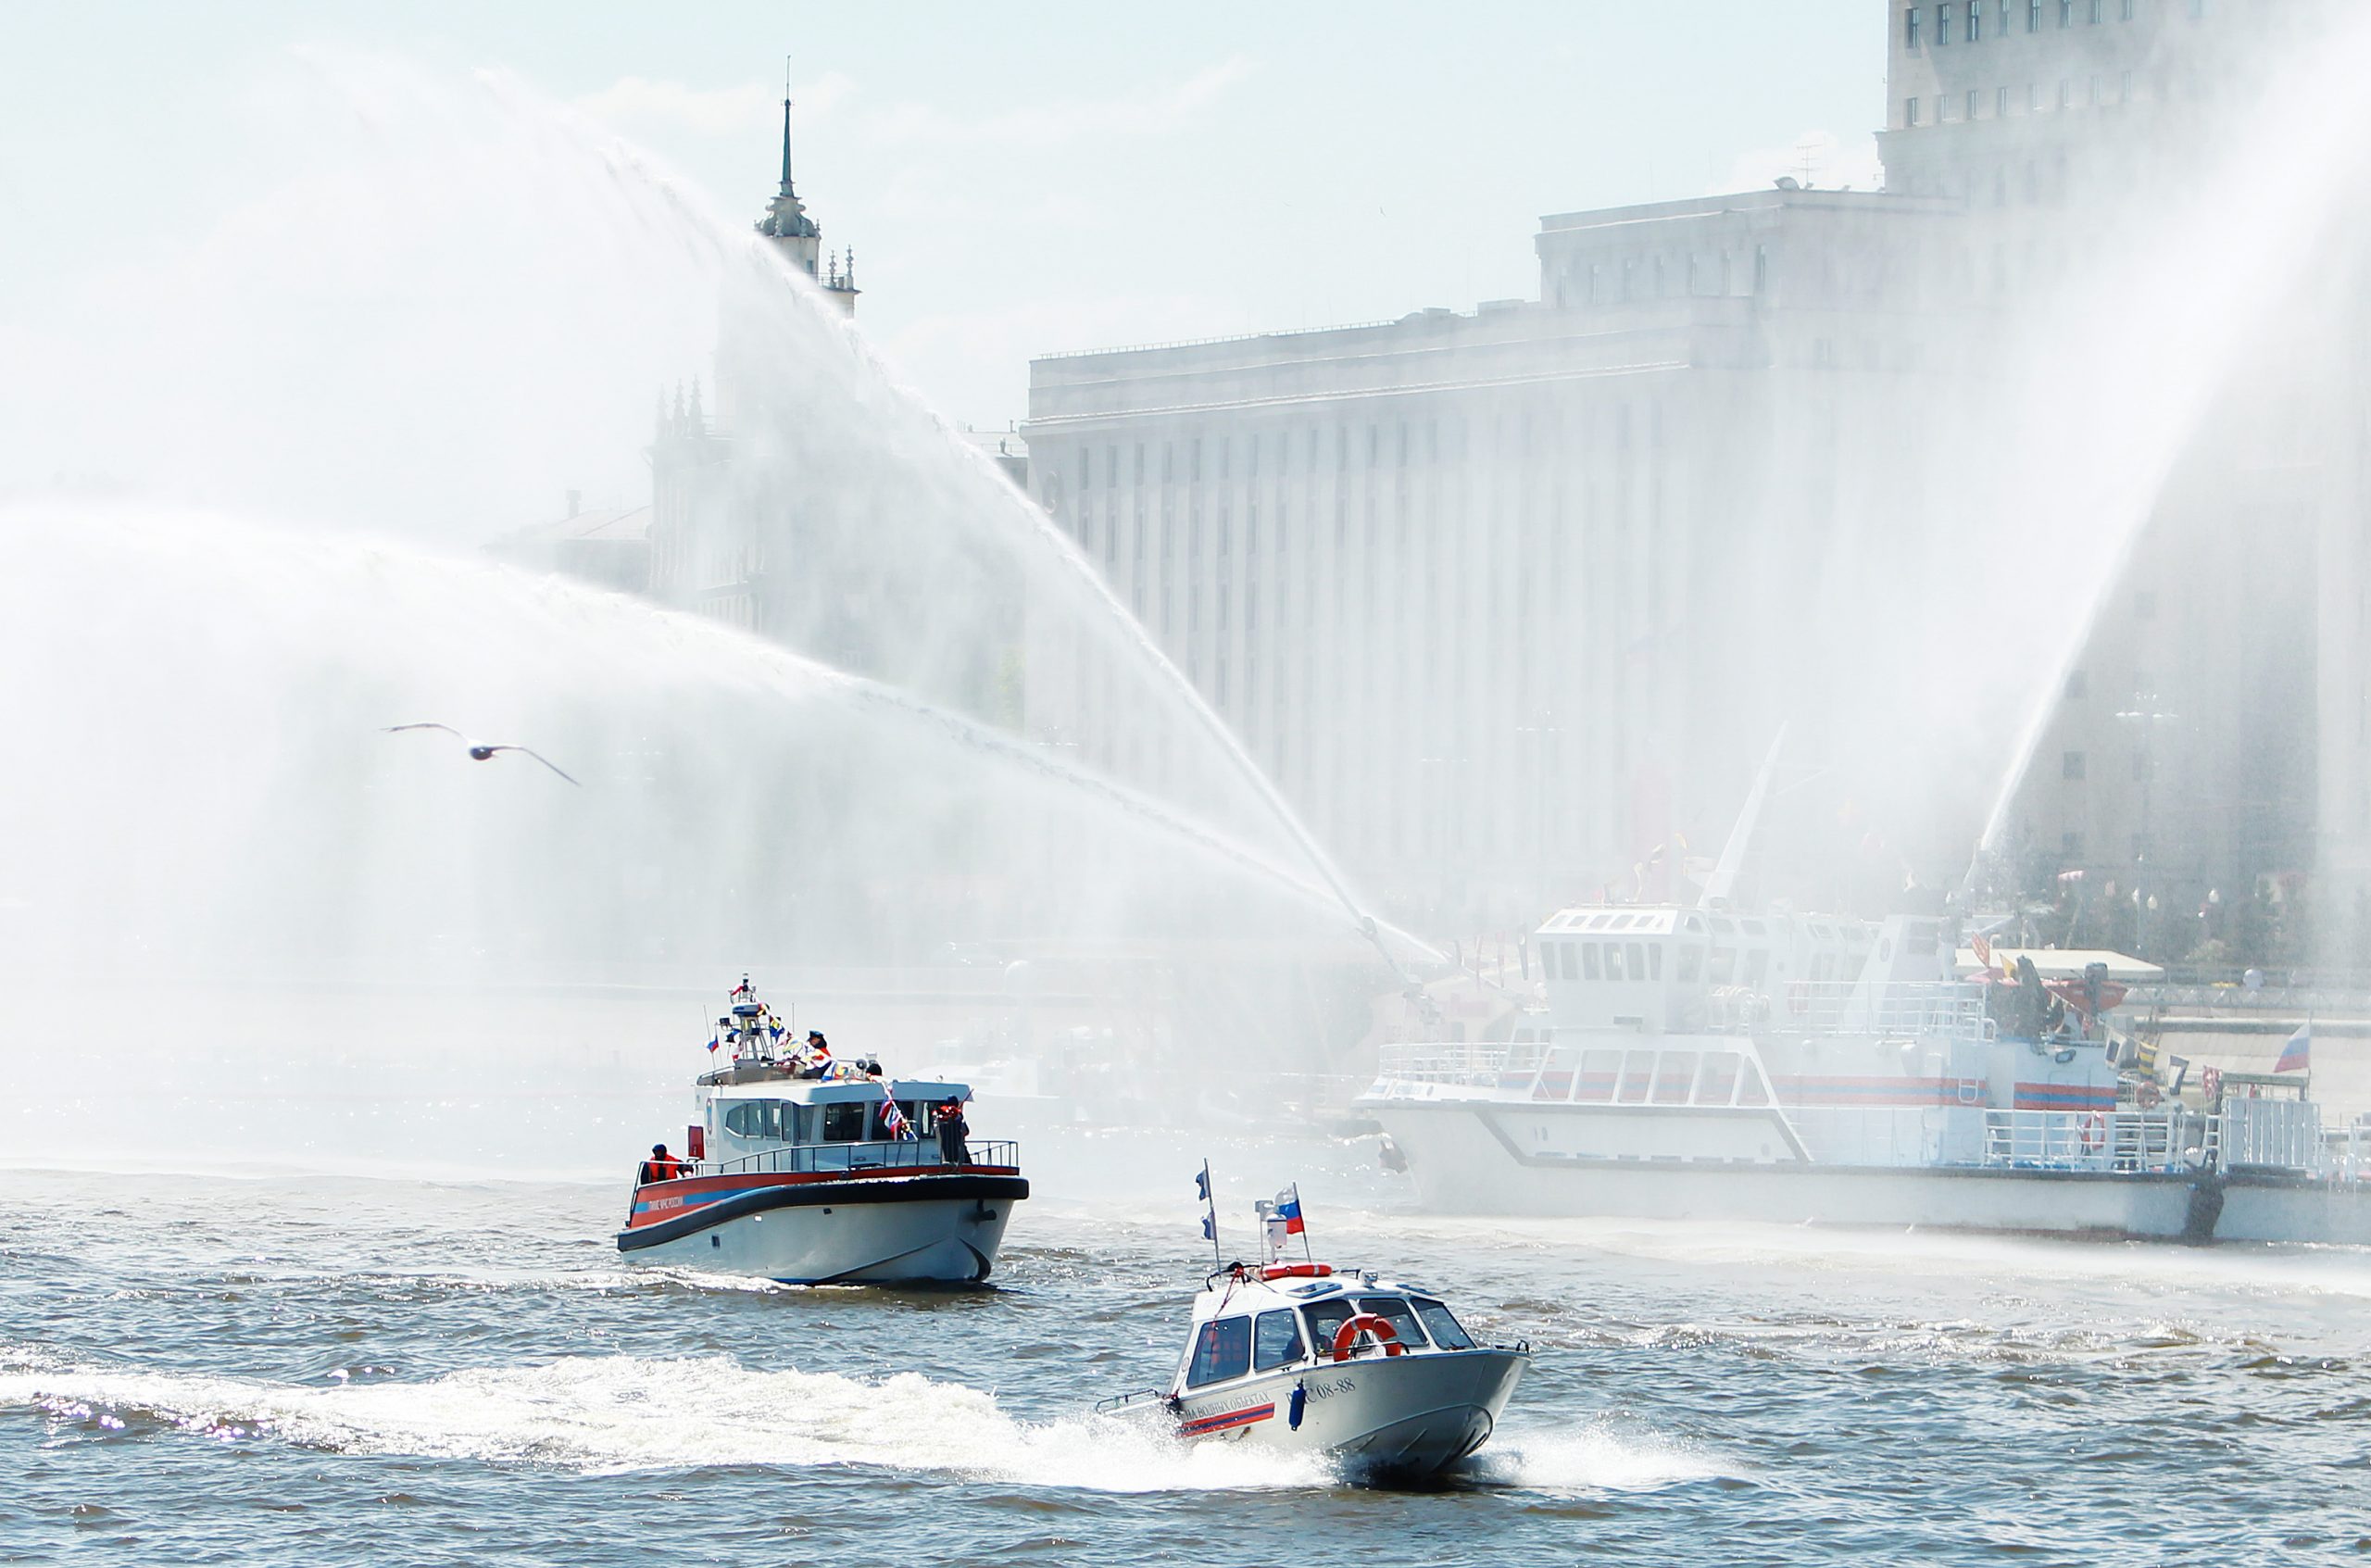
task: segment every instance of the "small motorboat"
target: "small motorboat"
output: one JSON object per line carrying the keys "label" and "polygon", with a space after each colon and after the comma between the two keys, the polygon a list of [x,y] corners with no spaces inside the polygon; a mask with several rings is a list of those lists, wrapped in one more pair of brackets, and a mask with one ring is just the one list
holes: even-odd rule
{"label": "small motorboat", "polygon": [[1104,1400],[1101,1413],[1166,1414],[1186,1440],[1246,1442],[1327,1457],[1340,1464],[1347,1479],[1384,1483],[1423,1479],[1478,1450],[1488,1439],[1532,1356],[1527,1342],[1508,1346],[1477,1344],[1438,1293],[1375,1273],[1279,1257],[1281,1236],[1302,1234],[1297,1192],[1261,1209],[1271,1260],[1263,1264],[1231,1263],[1210,1273],[1195,1299],[1188,1343],[1169,1387]]}
{"label": "small motorboat", "polygon": [[709,1045],[712,1055],[731,1048],[722,1064],[699,1076],[684,1160],[658,1148],[642,1165],[617,1247],[628,1261],[720,1271],[796,1284],[974,1285],[989,1277],[1012,1206],[1029,1196],[1014,1143],[971,1140],[960,1110],[972,1093],[961,1082],[884,1078],[877,1063],[836,1060],[819,1035],[799,1042],[744,979]]}

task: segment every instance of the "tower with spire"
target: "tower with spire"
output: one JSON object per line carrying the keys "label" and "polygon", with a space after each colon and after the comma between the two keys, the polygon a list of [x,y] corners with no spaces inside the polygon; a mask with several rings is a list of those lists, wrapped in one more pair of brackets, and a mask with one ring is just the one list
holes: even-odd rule
{"label": "tower with spire", "polygon": [[795,191],[793,169],[792,119],[793,101],[786,60],[780,186],[755,227],[777,245],[793,265],[811,278],[848,313],[853,314],[858,289],[854,278],[852,250],[829,256],[822,251],[822,232]]}

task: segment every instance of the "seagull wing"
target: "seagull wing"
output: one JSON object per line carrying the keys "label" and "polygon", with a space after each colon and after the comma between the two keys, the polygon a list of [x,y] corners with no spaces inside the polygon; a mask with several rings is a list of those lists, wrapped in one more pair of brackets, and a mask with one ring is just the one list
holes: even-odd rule
{"label": "seagull wing", "polygon": [[460,732],[442,723],[431,722],[419,722],[385,727],[384,733],[397,733],[420,730],[437,730],[468,741],[468,737]]}
{"label": "seagull wing", "polygon": [[581,786],[581,783],[546,759],[528,747],[515,745],[498,745],[486,747],[489,752],[513,751],[521,753],[533,759],[571,784]]}

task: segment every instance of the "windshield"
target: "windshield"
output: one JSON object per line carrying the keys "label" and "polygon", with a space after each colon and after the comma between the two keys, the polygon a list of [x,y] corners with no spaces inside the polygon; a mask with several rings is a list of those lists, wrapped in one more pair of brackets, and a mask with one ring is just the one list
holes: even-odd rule
{"label": "windshield", "polygon": [[1435,1345],[1447,1349],[1462,1349],[1474,1348],[1474,1342],[1444,1304],[1436,1300],[1418,1298],[1414,1302],[1415,1311],[1428,1330]]}
{"label": "windshield", "polygon": [[1390,1324],[1401,1343],[1411,1348],[1422,1348],[1426,1342],[1426,1338],[1407,1298],[1399,1297],[1369,1296],[1357,1298],[1357,1307],[1360,1311],[1380,1316]]}
{"label": "windshield", "polygon": [[1320,1354],[1329,1353],[1336,1333],[1352,1314],[1353,1309],[1346,1299],[1335,1298],[1301,1308],[1308,1321],[1311,1341]]}

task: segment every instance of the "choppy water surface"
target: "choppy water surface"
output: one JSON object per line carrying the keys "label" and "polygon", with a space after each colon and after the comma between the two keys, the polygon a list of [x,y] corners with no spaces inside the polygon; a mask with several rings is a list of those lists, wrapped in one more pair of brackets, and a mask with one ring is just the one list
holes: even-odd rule
{"label": "choppy water surface", "polygon": [[1089,1414],[1095,1396],[1152,1385],[1169,1371],[1197,1255],[1187,1160],[1132,1160],[1110,1146],[1054,1151],[1015,1224],[995,1292],[939,1297],[792,1287],[623,1269],[610,1245],[622,1184],[15,1172],[0,1277],[0,1559],[342,1563],[1563,1562],[1583,1554],[1668,1562],[2270,1562],[2371,1553],[2371,1381],[2362,1350],[2371,1260],[2353,1252],[2214,1251],[1607,1223],[1462,1223],[1402,1214],[1400,1194],[1340,1145],[1260,1145],[1226,1155],[1247,1184],[1301,1177],[1324,1249],[1442,1287],[1484,1335],[1530,1339],[1539,1359],[1485,1459],[1443,1490],[1390,1495],[1340,1487],[1321,1467],[1225,1446],[1187,1450]]}

